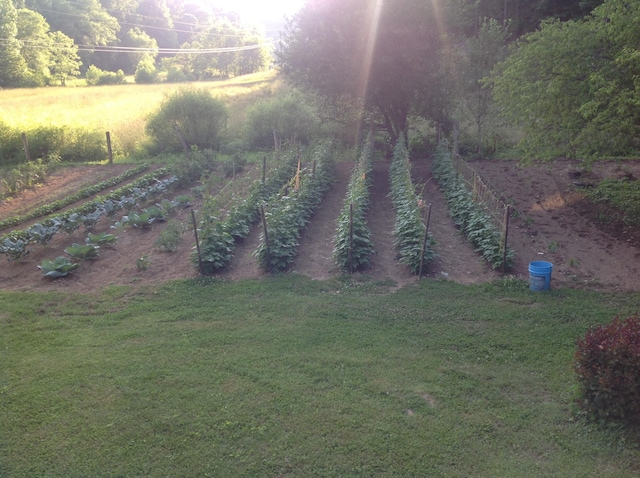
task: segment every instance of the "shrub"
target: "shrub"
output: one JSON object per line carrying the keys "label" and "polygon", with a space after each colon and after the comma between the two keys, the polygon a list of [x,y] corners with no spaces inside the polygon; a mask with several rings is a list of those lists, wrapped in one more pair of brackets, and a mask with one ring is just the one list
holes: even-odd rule
{"label": "shrub", "polygon": [[154,59],[148,55],[141,59],[136,68],[134,76],[135,82],[139,84],[149,84],[157,82],[158,78],[158,73],[155,64]]}
{"label": "shrub", "polygon": [[575,354],[575,366],[582,393],[581,405],[596,417],[621,419],[630,422],[640,422],[640,315],[637,314],[622,320],[618,315],[610,324],[591,328],[577,343],[577,350]]}
{"label": "shrub", "polygon": [[222,100],[213,97],[209,91],[189,88],[179,90],[165,99],[156,113],[151,116],[146,126],[146,130],[153,140],[158,150],[181,151],[183,146],[178,134],[178,131],[189,147],[196,147],[201,150],[209,149],[218,150],[220,141],[220,136],[225,126],[228,115],[226,106]]}
{"label": "shrub", "polygon": [[90,65],[84,77],[86,82],[89,86],[116,84],[122,84],[126,82],[125,76],[123,71],[119,69],[116,73],[102,70],[94,65]]}
{"label": "shrub", "polygon": [[273,148],[274,144],[274,129],[278,138],[285,141],[294,140],[303,144],[309,144],[319,126],[313,109],[305,103],[301,96],[296,94],[267,99],[258,103],[248,111],[245,135],[250,146],[266,149]]}

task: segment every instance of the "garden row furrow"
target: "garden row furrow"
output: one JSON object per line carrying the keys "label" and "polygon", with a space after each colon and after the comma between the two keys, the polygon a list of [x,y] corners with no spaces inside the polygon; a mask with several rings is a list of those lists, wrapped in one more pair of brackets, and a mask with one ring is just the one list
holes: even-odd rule
{"label": "garden row furrow", "polygon": [[194,251],[192,261],[195,266],[200,268],[201,274],[213,274],[225,268],[233,257],[233,252],[237,241],[244,239],[249,233],[251,226],[258,222],[260,205],[266,202],[272,197],[288,182],[295,170],[297,162],[297,152],[292,150],[284,153],[280,159],[278,165],[271,171],[269,175],[261,180],[256,180],[249,189],[246,197],[237,199],[222,218],[219,217],[220,211],[209,213],[205,212],[205,216],[198,224],[199,237],[199,251]]}
{"label": "garden row furrow", "polygon": [[460,180],[452,162],[450,153],[441,147],[436,153],[433,159],[433,173],[448,204],[450,214],[465,236],[475,249],[493,269],[509,269],[512,264],[514,252],[506,246],[499,230],[494,226],[490,216],[481,205],[474,202],[472,194],[466,187],[464,182]]}
{"label": "garden row furrow", "polygon": [[423,213],[426,208],[423,201],[415,191],[415,186],[412,181],[409,154],[401,137],[395,146],[390,169],[391,197],[396,214],[394,231],[396,251],[400,262],[408,267],[414,275],[420,273],[435,256],[432,239],[427,235],[426,226],[423,220]]}
{"label": "garden row furrow", "polygon": [[296,174],[282,193],[267,204],[264,210],[264,221],[260,244],[254,253],[257,257],[260,267],[267,272],[281,272],[287,270],[293,261],[298,248],[300,235],[331,185],[335,172],[335,164],[333,159],[331,143],[326,142],[318,145],[312,155],[313,163],[312,168],[307,167],[303,169],[299,166]]}
{"label": "garden row furrow", "polygon": [[334,249],[333,254],[337,264],[342,270],[352,272],[363,268],[369,265],[371,256],[374,252],[373,244],[371,240],[371,233],[367,224],[366,216],[370,203],[370,195],[371,175],[373,160],[373,134],[369,133],[351,176],[343,208],[338,219],[337,230],[334,239]]}
{"label": "garden row furrow", "polygon": [[113,215],[122,209],[130,210],[142,201],[147,201],[164,193],[170,186],[179,180],[175,175],[165,179],[158,179],[170,175],[170,169],[162,168],[146,175],[131,184],[113,191],[103,198],[97,198],[69,211],[50,217],[23,230],[11,232],[0,239],[0,252],[6,255],[10,261],[17,260],[29,253],[28,245],[39,244],[44,245],[51,241],[56,234],[62,231],[70,234],[82,225],[89,231],[104,216]]}
{"label": "garden row furrow", "polygon": [[32,209],[28,214],[13,216],[0,221],[0,230],[15,226],[31,220],[46,216],[54,213],[78,201],[88,198],[105,190],[116,186],[121,183],[138,175],[150,167],[147,165],[142,165],[132,168],[117,176],[83,188],[75,193],[68,195],[61,199],[50,202],[42,206]]}

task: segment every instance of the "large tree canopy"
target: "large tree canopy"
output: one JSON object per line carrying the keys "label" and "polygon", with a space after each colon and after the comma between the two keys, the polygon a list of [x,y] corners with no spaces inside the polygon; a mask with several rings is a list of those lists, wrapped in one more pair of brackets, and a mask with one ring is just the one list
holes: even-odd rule
{"label": "large tree canopy", "polygon": [[640,0],[608,0],[583,21],[548,22],[538,31],[523,37],[510,57],[496,68],[493,80],[495,96],[508,118],[523,129],[525,133],[524,147],[530,155],[549,158],[560,155],[619,155],[637,151],[640,146],[640,22]]}
{"label": "large tree canopy", "polygon": [[337,103],[357,101],[368,111],[379,114],[388,132],[395,141],[407,127],[407,118],[418,100],[424,105],[437,104],[428,100],[438,95],[437,78],[442,40],[438,15],[431,2],[420,0],[309,0],[289,24],[278,57],[283,72],[293,83],[312,89],[325,98]]}

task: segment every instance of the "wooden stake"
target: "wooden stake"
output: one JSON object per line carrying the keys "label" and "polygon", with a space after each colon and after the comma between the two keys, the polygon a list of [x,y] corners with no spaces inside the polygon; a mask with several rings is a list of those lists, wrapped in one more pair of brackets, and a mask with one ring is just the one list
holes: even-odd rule
{"label": "wooden stake", "polygon": [[506,272],[507,264],[506,265],[507,255],[507,247],[509,227],[510,207],[508,204],[505,208],[504,219],[503,243],[504,250],[503,251],[503,276]]}
{"label": "wooden stake", "polygon": [[23,149],[25,154],[26,159],[27,163],[31,161],[28,143],[26,133],[23,132],[21,136],[22,136]]}
{"label": "wooden stake", "polygon": [[428,241],[428,235],[432,205],[433,204],[429,203],[427,209],[427,216],[425,224],[425,230],[422,247],[421,252],[419,270],[419,279],[421,279],[423,274],[423,270],[424,258]]}
{"label": "wooden stake", "polygon": [[266,155],[264,155],[263,158],[262,178],[262,184],[264,184],[266,180]]}
{"label": "wooden stake", "polygon": [[110,136],[110,132],[107,131],[106,134],[107,147],[108,157],[108,161],[109,165],[113,165],[113,156],[111,140]]}
{"label": "wooden stake", "polygon": [[198,257],[199,271],[201,275],[204,275],[203,268],[201,253],[197,229],[197,224],[194,210],[192,208],[191,211],[193,225],[196,244],[196,248]]}

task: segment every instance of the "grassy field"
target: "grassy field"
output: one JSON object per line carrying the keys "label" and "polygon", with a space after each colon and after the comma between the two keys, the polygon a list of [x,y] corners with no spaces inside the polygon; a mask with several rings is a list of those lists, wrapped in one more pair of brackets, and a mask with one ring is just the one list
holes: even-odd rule
{"label": "grassy field", "polygon": [[173,282],[159,289],[112,288],[93,294],[0,292],[1,360],[0,405],[0,475],[13,477],[148,476],[318,476],[631,477],[640,474],[639,442],[632,430],[589,423],[574,406],[577,393],[572,364],[575,341],[588,327],[637,310],[640,296],[564,290],[532,294],[524,282],[504,281],[489,285],[463,286],[448,282],[426,281],[394,291],[385,283],[309,280],[291,275],[255,281],[225,282]]}
{"label": "grassy field", "polygon": [[262,96],[271,94],[275,90],[282,87],[282,81],[277,79],[274,70],[212,82],[201,82],[190,84],[163,83],[147,85],[128,84],[93,87],[60,87],[0,90],[0,122],[4,122],[15,128],[22,128],[27,130],[50,125],[88,128],[111,132],[113,139],[126,152],[131,153],[145,137],[144,129],[147,116],[158,108],[164,97],[180,88],[190,87],[209,90],[216,96],[226,99],[229,108],[230,116],[228,124],[229,134],[238,135],[243,124],[246,108]]}

